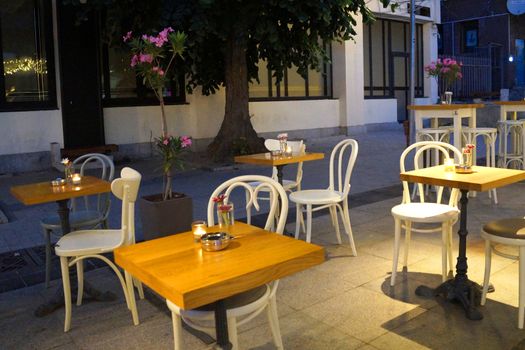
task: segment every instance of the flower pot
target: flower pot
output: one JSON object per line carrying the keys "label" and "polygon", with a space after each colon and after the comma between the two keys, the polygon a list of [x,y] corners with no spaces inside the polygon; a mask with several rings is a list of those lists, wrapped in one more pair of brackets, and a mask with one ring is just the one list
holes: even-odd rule
{"label": "flower pot", "polygon": [[182,194],[174,193],[174,198],[163,201],[161,194],[150,195],[140,198],[138,202],[139,206],[142,225],[143,236],[144,240],[149,240],[166,236],[191,230],[191,224],[193,220],[193,211],[192,198]]}

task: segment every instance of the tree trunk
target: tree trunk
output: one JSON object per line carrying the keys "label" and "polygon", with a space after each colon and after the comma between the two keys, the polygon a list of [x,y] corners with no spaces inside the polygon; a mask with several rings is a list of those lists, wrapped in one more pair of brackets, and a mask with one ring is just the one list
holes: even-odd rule
{"label": "tree trunk", "polygon": [[225,57],[225,115],[220,129],[217,135],[213,141],[208,147],[208,152],[215,160],[222,160],[240,152],[249,153],[263,152],[265,150],[264,145],[264,140],[258,137],[251,123],[249,114],[248,93],[248,73],[246,57],[247,43],[244,37],[242,28],[233,29],[226,44]]}

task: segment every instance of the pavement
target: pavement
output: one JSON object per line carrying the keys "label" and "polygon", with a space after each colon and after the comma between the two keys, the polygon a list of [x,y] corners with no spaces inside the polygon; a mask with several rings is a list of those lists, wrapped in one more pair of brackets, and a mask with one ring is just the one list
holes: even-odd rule
{"label": "pavement", "polygon": [[[360,151],[352,179],[350,213],[358,257],[353,257],[347,240],[338,246],[329,216],[325,212],[314,218],[312,243],[324,246],[328,260],[321,265],[281,280],[277,294],[280,325],[285,349],[525,349],[525,333],[517,328],[518,280],[518,262],[497,256],[493,257],[491,280],[495,287],[482,311],[485,317],[480,321],[468,321],[458,305],[448,303],[442,298],[425,298],[414,295],[415,288],[421,284],[436,286],[441,282],[441,238],[439,234],[413,234],[409,256],[408,270],[399,273],[394,288],[389,287],[392,266],[393,222],[389,209],[401,201],[401,188],[399,184],[399,156],[404,148],[403,131],[382,131],[352,136],[359,141]],[[133,325],[117,280],[109,268],[92,268],[85,276],[97,289],[113,291],[119,297],[113,302],[88,302],[73,309],[71,332],[63,333],[63,309],[43,318],[34,318],[33,312],[37,306],[49,298],[60,285],[60,279],[52,280],[52,288],[46,289],[38,282],[0,293],[0,349],[163,349],[174,348],[170,316],[163,302],[149,290],[146,299],[137,301],[141,325]],[[0,177],[0,204],[11,222],[0,225],[0,232],[5,254],[30,254],[34,247],[43,244],[38,218],[56,211],[55,204],[25,207],[8,194],[9,187],[16,184],[47,180],[58,175],[52,171]],[[498,190],[499,204],[495,205],[484,192],[469,201],[468,228],[469,277],[478,283],[482,282],[484,262],[484,242],[480,235],[481,225],[497,218],[523,216],[525,183],[517,183]],[[234,176],[253,173],[270,175],[270,169],[245,165],[203,169],[195,167],[177,175],[174,188],[194,197],[195,219],[205,218],[205,208],[210,192],[221,182]],[[240,349],[274,349],[266,317],[264,313],[239,328]],[[328,159],[316,162],[305,163],[303,188],[322,188],[328,184]],[[152,171],[152,161],[127,163],[144,174],[141,195],[158,192],[160,178]],[[342,137],[333,137],[319,140],[306,140],[308,150],[328,152]],[[189,332],[183,332],[184,349],[207,349],[210,345]],[[118,227],[118,213],[115,207],[110,226]],[[289,220],[287,230],[293,230],[295,224]],[[454,250],[456,254],[458,242],[455,235]],[[140,238],[140,222],[136,230]],[[505,252],[516,252],[508,247]]]}

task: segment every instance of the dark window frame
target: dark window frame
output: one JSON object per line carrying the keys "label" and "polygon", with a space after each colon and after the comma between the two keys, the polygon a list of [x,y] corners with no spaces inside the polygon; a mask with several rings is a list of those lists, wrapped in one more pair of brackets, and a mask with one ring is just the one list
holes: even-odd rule
{"label": "dark window frame", "polygon": [[[397,52],[392,50],[392,31],[391,24],[395,22],[403,24],[404,52],[409,54],[408,50],[409,38],[407,41],[407,32],[409,23],[390,19],[379,18],[374,24],[363,24],[364,30],[368,30],[368,38],[369,42],[368,49],[368,70],[363,73],[368,75],[371,86],[364,86],[364,99],[391,99],[395,98],[394,90],[401,90],[407,88],[397,88],[393,86],[392,61],[393,55]],[[383,85],[375,85],[373,78],[373,66],[372,61],[373,57],[372,38],[372,25],[377,25],[381,20],[381,51],[383,54],[383,78],[382,76]],[[423,57],[424,44],[423,37],[423,27],[421,23],[416,23],[416,40],[418,44],[417,48],[420,60],[416,60],[416,76],[415,97],[418,98],[424,97],[424,82],[423,65],[421,61]],[[376,95],[373,91],[381,91],[383,95]],[[386,73],[388,67],[388,79],[386,79]],[[408,70],[406,67],[405,74],[408,74]],[[385,38],[387,44],[385,46]],[[408,83],[408,76],[406,80]]]}
{"label": "dark window frame", "polygon": [[[273,80],[272,71],[267,70],[268,78],[268,97],[249,97],[249,102],[280,101],[314,100],[320,100],[333,99],[333,78],[332,55],[332,48],[331,44],[326,44],[327,51],[329,55],[329,60],[324,60],[320,68],[321,73],[323,77],[323,87],[324,93],[320,96],[309,96],[309,78],[308,73],[305,79],[305,96],[288,96],[288,70],[284,71],[283,79],[277,84],[273,84],[274,78]],[[285,92],[283,97],[280,92]]]}
{"label": "dark window frame", "polygon": [[[7,102],[5,94],[4,61],[4,57],[1,28],[2,17],[0,12],[0,112],[32,111],[45,110],[54,110],[58,109],[57,101],[56,80],[55,65],[53,25],[52,7],[51,0],[33,0],[35,12],[35,37],[43,38],[45,45],[44,51],[46,59],[48,95],[48,100],[44,101],[21,101]],[[37,41],[37,46],[41,43]]]}

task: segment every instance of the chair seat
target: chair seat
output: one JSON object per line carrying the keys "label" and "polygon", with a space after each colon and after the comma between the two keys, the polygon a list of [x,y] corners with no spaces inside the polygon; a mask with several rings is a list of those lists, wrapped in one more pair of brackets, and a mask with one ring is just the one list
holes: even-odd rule
{"label": "chair seat", "polygon": [[105,253],[113,250],[120,245],[122,238],[122,230],[82,230],[69,233],[59,239],[55,247],[55,253],[59,256],[77,256],[84,255]]}
{"label": "chair seat", "polygon": [[[293,188],[297,187],[297,182],[292,180],[288,180],[284,179],[283,182],[283,187],[285,190],[289,190]],[[259,183],[261,182],[249,182],[248,184],[252,187],[256,187],[261,184]],[[268,187],[262,187],[260,191],[263,192],[269,192],[269,191]]]}
{"label": "chair seat", "polygon": [[[225,299],[225,306],[226,310],[231,310],[246,306],[258,301],[266,295],[267,293],[269,297],[270,289],[268,285],[263,285],[252,289],[232,296]],[[210,303],[195,309],[187,310],[183,310],[182,313],[190,317],[198,315],[204,313],[214,312],[215,308],[215,303]],[[169,300],[166,300],[167,304],[170,309],[175,311],[180,314],[182,310],[177,305],[173,303]]]}
{"label": "chair seat", "polygon": [[343,201],[343,195],[341,192],[332,190],[304,190],[291,193],[289,197],[292,202],[303,204],[324,204],[337,203]]}
{"label": "chair seat", "polygon": [[[80,210],[69,213],[70,226],[75,229],[85,226],[94,225],[102,221],[103,217],[99,211],[93,210]],[[51,215],[41,220],[41,224],[44,228],[49,229],[61,229],[61,223],[60,218],[57,213],[56,215]]]}
{"label": "chair seat", "polygon": [[430,223],[438,223],[456,219],[458,215],[459,211],[458,209],[448,205],[435,203],[408,203],[394,206],[391,211],[393,216],[402,220],[408,220],[413,222]]}
{"label": "chair seat", "polygon": [[507,219],[495,220],[483,226],[483,231],[488,234],[505,238],[525,240],[525,218],[509,218]]}

